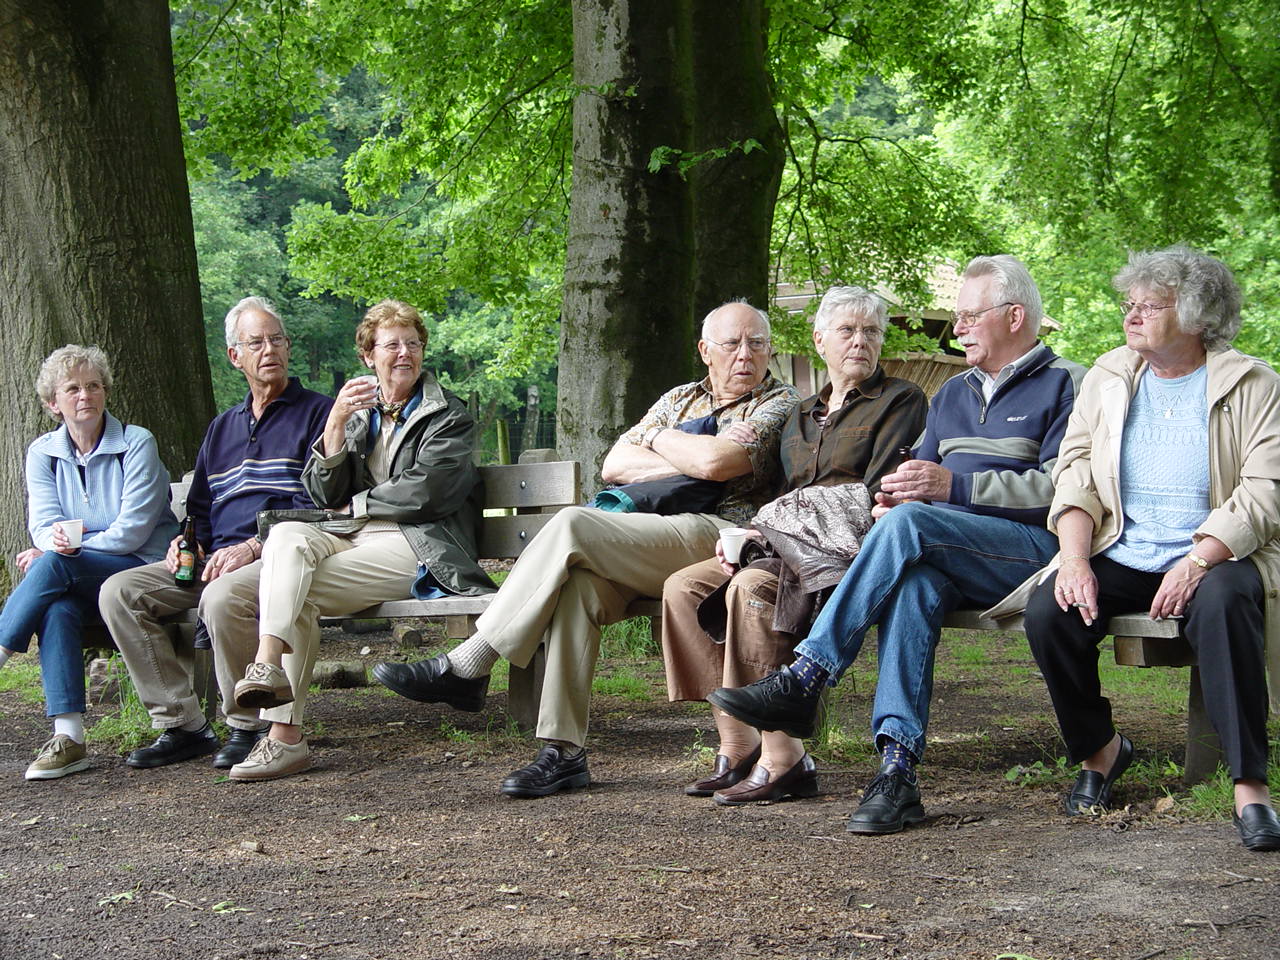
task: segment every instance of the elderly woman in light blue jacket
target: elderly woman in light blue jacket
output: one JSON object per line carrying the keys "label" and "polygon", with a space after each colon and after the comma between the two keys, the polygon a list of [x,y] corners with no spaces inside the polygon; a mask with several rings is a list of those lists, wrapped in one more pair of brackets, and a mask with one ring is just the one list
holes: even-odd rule
{"label": "elderly woman in light blue jacket", "polygon": [[162,559],[178,527],[168,507],[169,477],[159,459],[153,435],[141,427],[123,425],[105,410],[112,379],[107,358],[99,348],[70,345],[55,350],[43,363],[35,385],[41,401],[61,427],[37,438],[27,451],[28,527],[34,546],[16,556],[17,569],[25,574],[0,610],[0,667],[14,654],[26,651],[32,634],[38,635],[42,679],[48,715],[54,718],[54,733],[25,772],[26,779],[53,779],[88,768],[84,729],[85,689],[80,628],[86,612],[96,613],[98,589],[107,577],[126,568]]}

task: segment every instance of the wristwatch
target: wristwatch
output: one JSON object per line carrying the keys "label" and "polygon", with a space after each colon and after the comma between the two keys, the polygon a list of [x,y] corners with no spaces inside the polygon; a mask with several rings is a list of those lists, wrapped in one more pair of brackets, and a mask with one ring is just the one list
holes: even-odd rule
{"label": "wristwatch", "polygon": [[1206,570],[1210,568],[1211,564],[1204,558],[1192,551],[1186,557],[1194,564],[1201,568]]}
{"label": "wristwatch", "polygon": [[655,426],[646,431],[642,440],[642,446],[648,449],[652,450],[654,441],[656,440],[656,436],[667,428],[661,426]]}

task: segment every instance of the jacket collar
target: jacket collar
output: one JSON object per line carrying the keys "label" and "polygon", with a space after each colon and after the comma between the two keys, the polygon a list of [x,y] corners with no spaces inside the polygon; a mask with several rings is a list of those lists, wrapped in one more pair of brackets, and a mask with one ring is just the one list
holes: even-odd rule
{"label": "jacket collar", "polygon": [[[127,442],[124,435],[124,426],[108,412],[104,412],[104,430],[96,448],[89,454],[89,458],[99,455],[116,455],[127,451]],[[73,462],[78,456],[65,424],[54,431],[49,450],[49,455]]]}
{"label": "jacket collar", "polygon": [[[1208,370],[1207,398],[1209,406],[1213,406],[1235,387],[1240,380],[1258,365],[1265,365],[1261,360],[1243,353],[1230,346],[1220,346],[1207,350],[1206,363]],[[1139,376],[1146,372],[1148,365],[1136,351],[1122,346],[1098,357],[1094,365],[1124,380],[1131,396]]]}

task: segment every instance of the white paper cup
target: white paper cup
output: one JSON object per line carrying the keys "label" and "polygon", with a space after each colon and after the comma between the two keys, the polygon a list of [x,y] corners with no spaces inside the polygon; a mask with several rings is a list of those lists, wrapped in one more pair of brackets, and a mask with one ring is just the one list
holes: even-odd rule
{"label": "white paper cup", "polygon": [[740,561],[741,551],[744,543],[751,531],[745,528],[733,527],[720,529],[720,539],[722,546],[722,551],[726,562],[737,565]]}
{"label": "white paper cup", "polygon": [[68,541],[69,547],[73,549],[78,549],[82,546],[83,528],[83,520],[77,519],[60,521],[61,528]]}

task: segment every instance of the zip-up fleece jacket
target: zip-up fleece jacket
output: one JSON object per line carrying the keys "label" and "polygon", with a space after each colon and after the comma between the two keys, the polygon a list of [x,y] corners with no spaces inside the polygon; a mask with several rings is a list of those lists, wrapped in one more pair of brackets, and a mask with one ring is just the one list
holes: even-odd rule
{"label": "zip-up fleece jacket", "polygon": [[1053,497],[1051,474],[1085,368],[1059,357],[1043,343],[1037,353],[995,391],[989,404],[984,400],[981,379],[972,369],[945,382],[931,402],[924,434],[915,452],[918,459],[936,461],[953,473],[949,501],[933,505],[1044,526]]}

